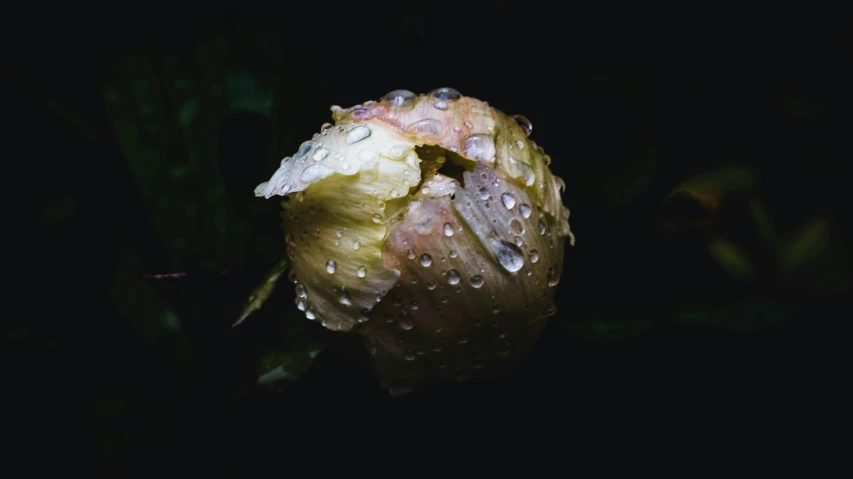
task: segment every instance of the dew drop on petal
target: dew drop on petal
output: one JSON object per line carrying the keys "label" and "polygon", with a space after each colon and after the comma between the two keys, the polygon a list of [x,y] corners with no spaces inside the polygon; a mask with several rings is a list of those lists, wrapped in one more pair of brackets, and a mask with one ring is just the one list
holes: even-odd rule
{"label": "dew drop on petal", "polygon": [[447,274],[448,278],[448,283],[452,285],[457,285],[460,281],[460,274],[454,269],[450,269]]}
{"label": "dew drop on petal", "polygon": [[521,204],[519,207],[520,212],[524,218],[529,218],[531,215],[532,211],[529,205],[525,204]]}
{"label": "dew drop on petal", "polygon": [[487,188],[483,187],[478,190],[478,198],[481,200],[485,200],[489,198],[489,193]]}
{"label": "dew drop on petal", "polygon": [[362,266],[358,268],[357,273],[358,277],[363,278],[366,276],[366,267],[364,266]]}
{"label": "dew drop on petal", "polygon": [[410,260],[415,258],[415,252],[411,249],[409,249],[407,253],[407,256]]}
{"label": "dew drop on petal", "polygon": [[381,215],[377,214],[374,214],[372,218],[372,220],[373,222],[378,224],[379,223],[383,220],[382,219]]}
{"label": "dew drop on petal", "polygon": [[509,193],[503,193],[501,196],[501,200],[503,204],[506,208],[510,210],[515,206],[516,202],[514,197]]}
{"label": "dew drop on petal", "polygon": [[479,288],[483,286],[485,281],[484,280],[483,276],[480,275],[476,275],[471,277],[471,283],[472,287],[477,288]]}
{"label": "dew drop on petal", "polygon": [[510,230],[516,235],[524,233],[524,228],[522,222],[517,218],[513,218],[510,222],[509,227],[510,225]]}
{"label": "dew drop on petal", "polygon": [[524,264],[524,256],[518,246],[505,241],[495,241],[494,245],[497,258],[503,268],[510,272],[515,272],[521,269]]}
{"label": "dew drop on petal", "polygon": [[443,231],[444,235],[449,237],[454,235],[454,231],[452,225],[449,223],[445,223],[443,227]]}
{"label": "dew drop on petal", "polygon": [[415,122],[411,124],[406,128],[407,132],[423,135],[432,136],[441,136],[444,132],[444,125],[438,120],[430,118],[426,118]]}
{"label": "dew drop on petal", "polygon": [[451,250],[449,254],[450,258],[454,259],[457,258],[458,254],[457,254],[456,250]]}
{"label": "dew drop on petal", "polygon": [[335,273],[336,267],[336,261],[334,260],[329,260],[326,264],[326,269],[327,273],[331,274]]}
{"label": "dew drop on petal", "polygon": [[432,257],[428,254],[425,253],[421,255],[420,259],[420,263],[423,267],[427,267],[431,265],[432,263]]}
{"label": "dew drop on petal", "polygon": [[538,251],[534,249],[529,252],[529,258],[531,263],[537,263],[539,259]]}
{"label": "dew drop on petal", "polygon": [[359,125],[348,132],[345,140],[347,144],[353,144],[363,140],[371,135],[371,131],[367,126]]}
{"label": "dew drop on petal", "polygon": [[528,119],[522,115],[515,114],[517,115],[512,115],[512,117],[516,122],[525,132],[528,137],[532,133],[533,127],[532,122]]}
{"label": "dew drop on petal", "polygon": [[321,161],[327,157],[330,153],[329,149],[323,148],[318,148],[314,153],[312,156],[313,160],[318,162]]}
{"label": "dew drop on petal", "polygon": [[316,164],[309,167],[302,171],[300,177],[301,181],[308,183],[315,182],[327,177],[333,174],[334,170],[322,165]]}
{"label": "dew drop on petal", "polygon": [[345,287],[343,287],[342,286],[340,295],[339,300],[340,303],[346,305],[350,305],[352,304],[350,295],[348,291],[347,291]]}
{"label": "dew drop on petal", "polygon": [[547,283],[549,287],[553,287],[557,285],[559,282],[559,276],[556,275],[554,269],[550,266],[547,271]]}
{"label": "dew drop on petal", "polygon": [[394,90],[383,96],[380,100],[382,103],[392,108],[398,108],[412,105],[416,99],[416,94],[407,90]]}
{"label": "dew drop on petal", "polygon": [[484,134],[476,134],[465,139],[462,146],[463,150],[467,156],[475,160],[494,161],[496,152],[494,142],[491,136]]}
{"label": "dew drop on petal", "polygon": [[454,89],[445,87],[431,91],[430,95],[435,99],[443,101],[453,101],[457,100],[461,97],[461,93]]}

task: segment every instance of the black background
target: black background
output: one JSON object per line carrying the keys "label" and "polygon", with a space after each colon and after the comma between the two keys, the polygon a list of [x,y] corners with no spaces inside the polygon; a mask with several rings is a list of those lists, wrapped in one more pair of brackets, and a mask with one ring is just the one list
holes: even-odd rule
{"label": "black background", "polygon": [[[440,452],[500,442],[504,450],[629,433],[653,434],[672,423],[699,435],[725,429],[728,442],[745,430],[782,431],[818,422],[834,384],[825,355],[849,312],[846,301],[847,231],[840,212],[849,195],[843,166],[849,159],[850,29],[837,16],[800,12],[686,11],[586,13],[569,7],[533,7],[525,2],[503,1],[471,6],[452,4],[302,4],[251,13],[135,12],[138,6],[73,15],[55,11],[31,23],[8,16],[4,42],[11,140],[5,152],[14,198],[6,204],[25,218],[10,230],[9,281],[24,288],[11,302],[3,347],[10,388],[26,396],[19,419],[36,447],[59,445],[87,467],[112,475],[160,469],[165,464],[188,464],[195,472],[239,472],[248,464],[288,469],[306,449],[321,453],[367,447],[382,456],[387,444],[430,444]],[[228,328],[235,310],[265,269],[283,254],[276,205],[259,205],[250,191],[329,118],[329,105],[352,106],[398,88],[424,92],[446,85],[532,120],[534,138],[554,159],[551,169],[567,182],[565,197],[578,243],[569,253],[558,293],[558,311],[524,369],[502,380],[441,387],[398,400],[387,398],[347,337],[329,336],[330,345],[300,380],[280,394],[252,389],[252,351],[269,333],[275,314],[260,314],[239,331]],[[216,160],[232,210],[250,226],[238,251],[221,248],[214,253],[179,258],[156,230],[152,213],[104,102],[104,85],[133,78],[130,58],[171,58],[195,71],[205,70],[196,46],[220,38],[222,68],[277,73],[272,115],[234,112],[203,133],[218,146]],[[760,170],[760,193],[780,231],[791,233],[814,217],[830,218],[835,255],[827,263],[845,278],[816,270],[828,287],[810,288],[797,281],[779,284],[772,257],[761,248],[743,204],[732,199],[713,224],[665,236],[660,227],[674,208],[663,201],[686,177],[733,162]],[[186,322],[180,340],[145,341],[113,295],[120,256],[129,250],[139,257],[137,272],[164,272],[178,264],[194,277],[155,285],[156,297],[172,305]],[[770,320],[767,327],[702,327],[671,320],[684,303],[722,306],[739,301],[774,301],[796,312],[787,321]],[[706,241],[719,233],[753,249],[759,279],[736,282],[707,255]],[[653,178],[642,192],[618,200],[613,193],[646,168],[651,154]],[[622,336],[576,326],[591,317],[615,318],[627,333]],[[418,456],[443,453],[412,446]]]}

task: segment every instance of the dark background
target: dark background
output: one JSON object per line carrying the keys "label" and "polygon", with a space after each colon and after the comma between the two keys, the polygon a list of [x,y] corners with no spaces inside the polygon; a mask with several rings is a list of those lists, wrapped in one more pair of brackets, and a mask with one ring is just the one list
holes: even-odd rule
{"label": "dark background", "polygon": [[[11,15],[4,35],[3,81],[8,80],[7,119],[13,125],[6,155],[12,217],[9,281],[21,287],[1,332],[8,388],[25,393],[18,420],[39,449],[55,444],[98,473],[157,471],[165,464],[188,464],[195,472],[236,472],[286,456],[285,471],[308,449],[319,453],[434,438],[448,450],[503,438],[506,450],[556,434],[561,440],[586,440],[593,431],[655,430],[672,421],[693,432],[724,424],[770,432],[816,421],[837,382],[827,371],[840,321],[848,316],[848,225],[841,221],[848,200],[849,104],[851,29],[832,15],[726,12],[612,12],[602,16],[505,0],[477,6],[355,3],[345,7],[310,4],[248,14],[100,12],[80,16],[53,11],[31,24]],[[533,139],[553,157],[552,171],[563,178],[577,245],[568,252],[554,317],[522,371],[497,381],[446,386],[393,401],[380,390],[354,338],[329,333],[289,311],[293,294],[287,286],[241,328],[230,328],[250,290],[285,252],[276,202],[253,198],[252,190],[330,118],[330,105],[352,106],[402,87],[420,93],[446,85],[533,121]],[[259,375],[283,363],[302,377],[267,389],[254,386]],[[153,280],[138,275],[186,271],[188,277]]]}

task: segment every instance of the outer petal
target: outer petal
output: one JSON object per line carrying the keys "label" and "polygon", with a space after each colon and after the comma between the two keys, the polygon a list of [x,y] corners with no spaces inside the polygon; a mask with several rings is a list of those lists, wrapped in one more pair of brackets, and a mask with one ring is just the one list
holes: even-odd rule
{"label": "outer petal", "polygon": [[371,321],[362,330],[384,385],[395,390],[416,388],[447,379],[494,375],[512,366],[526,353],[544,326],[546,317],[554,314],[553,295],[563,257],[563,239],[553,234],[555,221],[533,205],[529,190],[512,181],[488,162],[479,162],[474,171],[464,174],[465,185],[440,196],[416,194],[403,221],[391,230],[383,254],[387,266],[401,271],[400,281],[373,311]]}

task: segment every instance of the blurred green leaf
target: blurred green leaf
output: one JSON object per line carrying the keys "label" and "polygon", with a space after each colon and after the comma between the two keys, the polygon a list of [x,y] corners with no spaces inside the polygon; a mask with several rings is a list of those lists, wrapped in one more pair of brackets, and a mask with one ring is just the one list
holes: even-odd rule
{"label": "blurred green leaf", "polygon": [[739,332],[747,332],[774,327],[793,317],[796,310],[796,306],[771,298],[755,298],[725,304],[721,306],[706,304],[683,305],[673,316],[673,322],[690,326],[707,327]]}
{"label": "blurred green leaf", "polygon": [[743,281],[749,281],[755,279],[756,273],[756,269],[752,262],[740,248],[733,243],[726,240],[720,237],[716,237],[711,240],[709,246],[710,252],[713,258],[732,276]]}
{"label": "blurred green leaf", "polygon": [[244,308],[234,325],[236,326],[243,322],[246,318],[254,312],[260,309],[270,296],[274,290],[278,280],[285,271],[287,267],[287,260],[283,259],[272,268],[267,274],[264,279],[253,291],[250,295]]}
{"label": "blurred green leaf", "polygon": [[586,318],[567,320],[559,323],[570,336],[589,342],[605,343],[625,340],[637,337],[651,328],[653,322],[649,319],[643,319],[621,318],[613,316],[606,316],[597,314]]}
{"label": "blurred green leaf", "polygon": [[829,245],[830,228],[828,220],[821,218],[816,218],[789,239],[786,246],[781,255],[782,267],[789,271],[797,269],[805,264],[813,261],[826,252]]}

